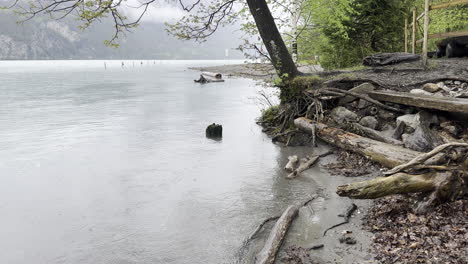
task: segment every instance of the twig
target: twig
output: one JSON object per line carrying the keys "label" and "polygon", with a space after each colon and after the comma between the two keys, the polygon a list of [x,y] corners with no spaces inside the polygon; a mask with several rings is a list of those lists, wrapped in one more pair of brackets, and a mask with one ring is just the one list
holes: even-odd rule
{"label": "twig", "polygon": [[346,220],[338,224],[332,226],[328,228],[324,231],[323,236],[325,236],[328,230],[329,230],[342,225],[345,224],[349,223],[349,220],[354,211],[357,209],[357,206],[353,203],[348,207],[344,216],[345,219]]}
{"label": "twig", "polygon": [[385,175],[391,175],[414,166],[422,163],[434,156],[440,152],[445,150],[446,148],[453,147],[468,147],[468,143],[451,142],[438,146],[431,151],[427,153],[422,154],[416,157],[410,161],[404,164],[397,166],[390,170],[382,173]]}
{"label": "twig", "polygon": [[324,247],[324,244],[320,244],[316,245],[306,248],[308,250],[312,250],[319,249]]}

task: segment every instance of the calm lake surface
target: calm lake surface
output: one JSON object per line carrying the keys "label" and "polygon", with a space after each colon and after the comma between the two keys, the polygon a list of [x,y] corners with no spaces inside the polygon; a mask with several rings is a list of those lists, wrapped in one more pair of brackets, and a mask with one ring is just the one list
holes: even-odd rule
{"label": "calm lake surface", "polygon": [[[120,61],[107,61],[105,70],[103,61],[0,61],[0,263],[17,264],[40,263],[234,263],[238,261],[237,252],[245,238],[267,217],[278,214],[291,202],[302,200],[314,190],[314,183],[307,180],[285,181],[282,167],[291,151],[274,145],[254,122],[260,111],[253,99],[258,88],[255,82],[247,79],[228,79],[223,83],[202,85],[192,82],[200,75],[187,67],[225,64],[225,61],[143,61],[126,61],[123,69]],[[220,142],[205,138],[205,127],[214,122],[223,124],[224,136]]]}

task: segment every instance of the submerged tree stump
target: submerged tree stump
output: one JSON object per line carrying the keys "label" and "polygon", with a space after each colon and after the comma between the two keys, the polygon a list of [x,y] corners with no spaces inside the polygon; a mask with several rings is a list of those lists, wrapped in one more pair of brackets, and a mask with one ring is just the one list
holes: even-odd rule
{"label": "submerged tree stump", "polygon": [[214,124],[209,125],[206,129],[206,137],[211,138],[221,138],[222,136],[222,125],[213,123]]}

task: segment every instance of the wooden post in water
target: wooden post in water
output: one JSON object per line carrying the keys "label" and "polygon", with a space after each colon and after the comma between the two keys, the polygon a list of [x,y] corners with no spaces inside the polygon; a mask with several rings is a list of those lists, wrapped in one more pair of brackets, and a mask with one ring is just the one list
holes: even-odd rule
{"label": "wooden post in water", "polygon": [[416,25],[417,21],[416,16],[417,18],[417,13],[416,8],[413,8],[413,12],[412,27],[412,53],[415,54],[416,52]]}
{"label": "wooden post in water", "polygon": [[429,21],[430,1],[431,0],[425,0],[424,19],[424,34],[423,38],[422,59],[423,66],[427,66],[427,62],[428,58],[427,54],[428,46],[428,39]]}
{"label": "wooden post in water", "polygon": [[405,53],[409,52],[408,51],[408,18],[405,18],[405,24],[404,33],[405,41],[404,39],[405,43],[404,42]]}

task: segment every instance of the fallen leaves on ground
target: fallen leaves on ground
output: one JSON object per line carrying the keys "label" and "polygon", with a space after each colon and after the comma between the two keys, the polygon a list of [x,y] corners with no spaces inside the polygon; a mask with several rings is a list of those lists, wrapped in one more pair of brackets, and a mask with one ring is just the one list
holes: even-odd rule
{"label": "fallen leaves on ground", "polygon": [[383,263],[468,263],[468,200],[459,200],[451,203],[440,205],[424,215],[417,215],[413,213],[411,203],[409,199],[402,196],[395,196],[393,197],[388,197],[377,200],[370,210],[366,219],[366,225],[374,234],[374,242],[373,249],[377,261]]}

